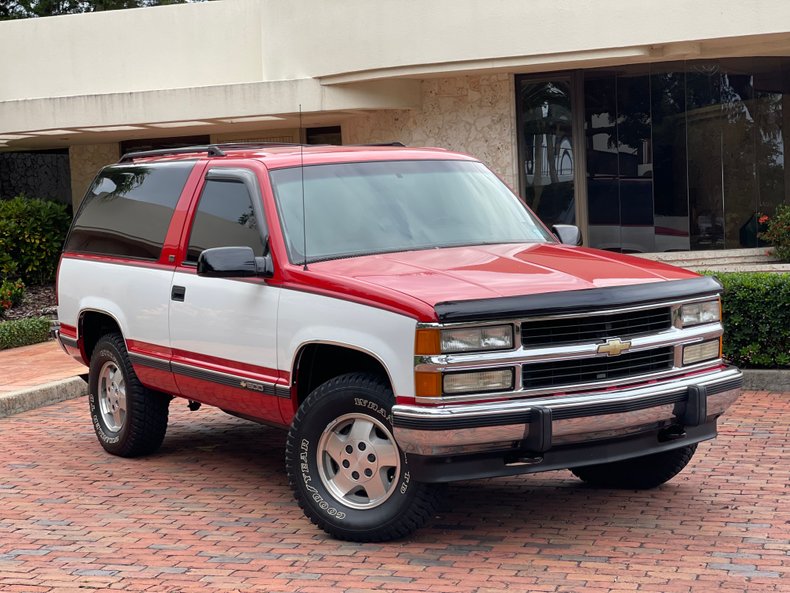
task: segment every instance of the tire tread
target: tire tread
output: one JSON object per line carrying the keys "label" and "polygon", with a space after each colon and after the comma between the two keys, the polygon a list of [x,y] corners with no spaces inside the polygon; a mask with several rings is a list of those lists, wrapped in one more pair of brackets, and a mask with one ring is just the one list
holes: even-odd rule
{"label": "tire tread", "polygon": [[159,450],[165,436],[168,422],[170,398],[166,396],[148,389],[140,383],[129,358],[123,337],[118,332],[103,335],[96,345],[94,352],[99,351],[103,342],[109,343],[120,355],[120,362],[123,367],[126,388],[128,428],[118,447],[108,448],[107,444],[100,440],[105,449],[116,455],[129,458],[147,455]]}
{"label": "tire tread", "polygon": [[307,397],[297,411],[287,436],[285,455],[289,486],[292,490],[297,503],[312,523],[331,535],[339,539],[358,542],[383,542],[401,538],[413,533],[432,518],[439,503],[439,488],[432,484],[413,483],[409,486],[417,490],[414,500],[405,511],[389,522],[374,530],[359,532],[340,529],[314,512],[296,482],[298,477],[292,470],[293,460],[299,458],[298,445],[294,427],[300,425],[311,409],[328,391],[339,388],[364,388],[379,392],[384,397],[392,398],[390,387],[384,379],[374,374],[362,372],[355,372],[342,375],[329,380],[320,386]]}
{"label": "tire tread", "polygon": [[683,470],[690,461],[696,450],[697,443],[653,454],[616,462],[572,468],[571,472],[585,482],[596,487],[620,489],[633,489],[638,490],[655,488],[667,482]]}

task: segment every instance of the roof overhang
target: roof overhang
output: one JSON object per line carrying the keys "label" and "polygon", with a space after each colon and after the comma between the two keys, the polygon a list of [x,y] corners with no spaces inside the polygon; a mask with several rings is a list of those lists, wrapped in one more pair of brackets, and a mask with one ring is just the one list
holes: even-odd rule
{"label": "roof overhang", "polygon": [[179,135],[239,132],[256,129],[292,128],[337,123],[350,116],[371,110],[415,108],[420,102],[420,85],[418,80],[381,80],[331,87],[325,86],[315,79],[301,79],[123,93],[46,98],[3,102],[0,112],[0,148],[15,150],[73,144],[108,142],[137,137],[149,138]]}

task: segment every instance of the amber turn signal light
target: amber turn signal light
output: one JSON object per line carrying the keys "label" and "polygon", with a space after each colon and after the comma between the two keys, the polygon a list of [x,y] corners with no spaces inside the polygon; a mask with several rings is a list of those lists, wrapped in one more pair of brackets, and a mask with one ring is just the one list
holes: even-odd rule
{"label": "amber turn signal light", "polygon": [[441,373],[420,372],[415,372],[415,393],[416,397],[441,397],[442,393],[442,377]]}
{"label": "amber turn signal light", "polygon": [[440,331],[437,329],[419,329],[416,331],[415,344],[415,353],[418,355],[435,355],[440,354]]}

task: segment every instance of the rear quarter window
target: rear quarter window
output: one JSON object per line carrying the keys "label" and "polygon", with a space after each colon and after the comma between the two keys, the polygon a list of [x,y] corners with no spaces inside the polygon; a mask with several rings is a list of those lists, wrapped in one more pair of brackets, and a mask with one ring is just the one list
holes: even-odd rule
{"label": "rear quarter window", "polygon": [[159,258],[167,231],[177,202],[194,165],[194,161],[145,165],[112,166],[104,169],[96,178],[85,196],[76,216],[65,245],[65,251],[154,260]]}

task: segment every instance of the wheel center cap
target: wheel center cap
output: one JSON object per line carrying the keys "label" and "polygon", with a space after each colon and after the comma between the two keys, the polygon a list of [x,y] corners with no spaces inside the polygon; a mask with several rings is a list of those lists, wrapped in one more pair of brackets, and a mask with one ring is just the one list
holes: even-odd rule
{"label": "wheel center cap", "polygon": [[349,442],[349,446],[353,448],[350,453],[345,448],[341,461],[341,466],[345,474],[352,480],[359,483],[364,483],[371,479],[378,471],[379,467],[378,458],[373,447],[367,442],[362,441],[358,442]]}

